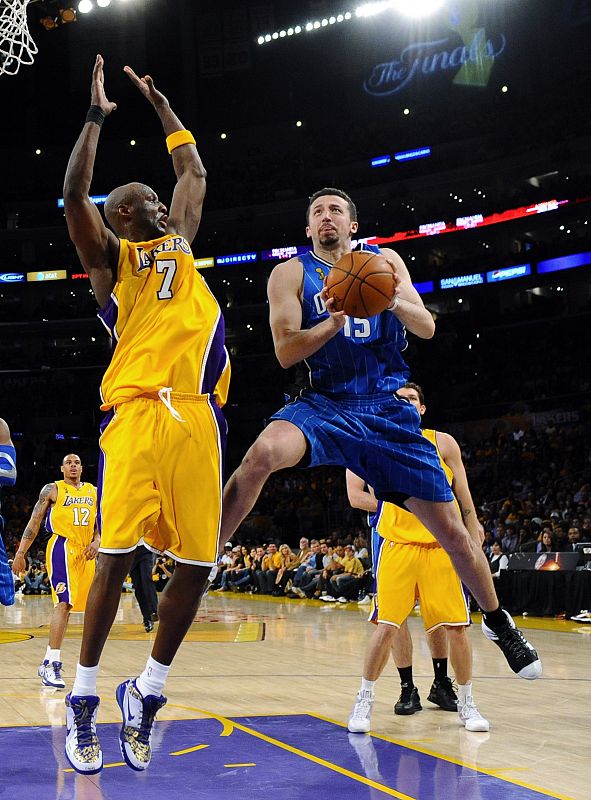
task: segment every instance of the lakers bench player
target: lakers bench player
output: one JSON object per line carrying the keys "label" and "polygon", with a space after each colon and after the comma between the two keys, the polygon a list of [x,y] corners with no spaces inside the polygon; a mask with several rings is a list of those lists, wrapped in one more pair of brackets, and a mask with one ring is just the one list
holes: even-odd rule
{"label": "lakers bench player", "polygon": [[89,194],[101,125],[117,106],[106,98],[102,58],[99,54],[93,67],[90,110],[68,163],[64,188],[65,212],[69,233],[101,307],[99,315],[115,341],[114,351],[101,385],[102,410],[108,413],[101,427],[98,491],[98,524],[101,535],[99,566],[90,593],[74,687],[66,699],[67,713],[66,756],[75,770],[89,775],[102,769],[103,757],[96,730],[96,717],[99,701],[96,688],[99,660],[118,607],[122,582],[130,567],[138,542],[174,558],[178,565],[159,602],[159,626],[150,657],[140,675],[117,686],[116,697],[124,718],[119,737],[123,759],[134,770],[144,770],[151,760],[151,729],[156,712],[167,702],[162,693],[171,663],[195,616],[208,575],[217,558],[221,515],[222,460],[227,427],[221,410],[226,398],[231,373],[224,343],[224,322],[217,302],[196,268],[190,245],[199,227],[205,190],[205,171],[191,133],[185,130],[163,94],[156,89],[151,77],[139,78],[130,67],[123,68],[135,86],[153,106],[163,127],[177,180],[169,212],[154,190],[139,182],[114,188],[105,204],[106,227]]}
{"label": "lakers bench player", "polygon": [[81,481],[82,465],[80,457],[75,454],[69,454],[64,457],[60,468],[64,479],[46,484],[41,491],[23,535],[12,565],[13,572],[18,575],[26,570],[26,554],[36,538],[44,519],[47,532],[51,534],[46,551],[46,562],[54,606],[50,622],[49,641],[45,657],[39,667],[38,673],[43,685],[60,689],[65,687],[62,671],[61,647],[67,628],[70,611],[85,611],[87,598],[95,572],[95,562],[99,546],[99,536],[96,529],[97,491],[92,484]]}

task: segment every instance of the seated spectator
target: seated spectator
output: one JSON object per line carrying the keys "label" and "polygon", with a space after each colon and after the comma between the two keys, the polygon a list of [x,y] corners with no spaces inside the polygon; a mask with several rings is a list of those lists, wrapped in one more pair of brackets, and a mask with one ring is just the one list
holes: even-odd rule
{"label": "seated spectator", "polygon": [[360,534],[353,541],[355,557],[359,559],[363,564],[364,568],[368,568],[370,565],[370,560],[367,545],[367,540],[364,536]]}
{"label": "seated spectator", "polygon": [[504,534],[501,541],[503,552],[508,553],[512,553],[516,552],[519,542],[519,537],[516,528],[513,526],[506,526]]}
{"label": "seated spectator", "polygon": [[354,548],[350,545],[346,545],[344,549],[344,556],[340,562],[343,571],[330,578],[330,595],[337,598],[338,602],[345,602],[358,596],[362,583],[362,577],[364,573],[364,568],[361,562],[354,554]]}
{"label": "seated spectator", "polygon": [[568,530],[568,551],[573,551],[577,550],[576,545],[582,541],[581,532],[579,527],[575,526],[571,526]]}
{"label": "seated spectator", "polygon": [[260,548],[260,554],[261,560],[264,555],[263,548],[252,547],[248,553],[247,548],[243,546],[242,553],[244,560],[244,568],[236,571],[231,582],[233,586],[236,590],[241,591],[253,588],[256,584],[254,576],[257,566],[258,551]]}
{"label": "seated spectator", "polygon": [[290,547],[286,544],[282,544],[279,549],[280,561],[280,565],[275,578],[275,587],[271,593],[275,596],[280,596],[284,594],[286,585],[292,578],[294,574],[294,570],[298,562],[297,556],[292,552]]}
{"label": "seated spectator", "polygon": [[310,578],[312,577],[311,573],[321,571],[323,566],[322,561],[321,548],[318,540],[313,539],[308,553],[301,562],[294,573],[293,582],[293,586],[300,587],[302,583],[308,583]]}
{"label": "seated spectator", "polygon": [[214,591],[224,592],[230,590],[230,582],[236,577],[238,572],[245,570],[245,558],[242,552],[241,546],[237,545],[231,549],[231,558],[230,563],[226,565],[225,569],[222,573],[220,587]]}
{"label": "seated spectator", "polygon": [[503,552],[501,543],[498,539],[493,542],[491,553],[489,557],[489,567],[490,567],[493,579],[498,579],[500,576],[500,571],[508,568],[508,558]]}
{"label": "seated spectator", "polygon": [[545,527],[543,530],[541,537],[537,544],[536,548],[536,552],[556,552],[556,543],[553,534],[549,528]]}
{"label": "seated spectator", "polygon": [[281,556],[278,551],[277,546],[274,542],[270,542],[267,547],[267,551],[262,560],[261,569],[256,573],[257,577],[257,586],[261,594],[271,594],[274,590],[276,577],[281,565]]}

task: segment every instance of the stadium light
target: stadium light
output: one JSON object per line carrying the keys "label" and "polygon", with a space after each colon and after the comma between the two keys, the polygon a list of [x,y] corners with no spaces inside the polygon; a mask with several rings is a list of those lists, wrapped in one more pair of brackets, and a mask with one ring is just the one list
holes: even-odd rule
{"label": "stadium light", "polygon": [[108,7],[110,4],[111,0],[97,0],[97,5],[100,7]]}
{"label": "stadium light", "polygon": [[339,14],[316,20],[312,20],[270,33],[262,34],[257,37],[257,44],[262,45],[276,40],[298,35],[305,32],[311,32],[337,24],[351,19],[353,15],[351,12],[344,12]]}
{"label": "stadium light", "polygon": [[80,0],[78,7],[78,12],[85,14],[91,12],[93,9],[93,3],[89,0]]}
{"label": "stadium light", "polygon": [[444,4],[444,0],[382,0],[379,2],[371,2],[358,7],[355,11],[356,17],[363,17],[374,16],[387,10],[395,10],[404,15],[409,17],[418,18],[429,16],[439,10]]}

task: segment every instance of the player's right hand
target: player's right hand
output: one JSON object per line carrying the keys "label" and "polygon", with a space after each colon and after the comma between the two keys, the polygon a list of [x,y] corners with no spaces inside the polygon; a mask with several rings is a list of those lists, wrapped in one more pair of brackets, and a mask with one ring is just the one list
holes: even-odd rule
{"label": "player's right hand", "polygon": [[331,319],[336,323],[339,329],[344,327],[347,320],[347,316],[343,310],[338,311],[334,308],[335,298],[329,295],[325,278],[321,296],[321,297],[329,314]]}
{"label": "player's right hand", "polygon": [[104,73],[103,69],[104,61],[101,55],[97,54],[92,76],[91,95],[91,104],[99,106],[105,115],[109,115],[113,111],[117,109],[117,105],[107,99],[104,88]]}
{"label": "player's right hand", "polygon": [[16,553],[14,557],[13,562],[11,567],[12,571],[17,577],[26,572],[27,568],[26,557],[19,553]]}

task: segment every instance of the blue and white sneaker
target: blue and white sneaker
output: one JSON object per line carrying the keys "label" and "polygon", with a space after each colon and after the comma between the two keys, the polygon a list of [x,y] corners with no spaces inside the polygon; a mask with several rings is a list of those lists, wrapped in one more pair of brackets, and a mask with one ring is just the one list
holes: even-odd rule
{"label": "blue and white sneaker", "polygon": [[103,768],[103,756],[96,730],[96,717],[100,699],[96,696],[73,696],[69,694],[65,698],[66,708],[66,737],[65,752],[67,760],[76,771],[82,774],[96,774]]}
{"label": "blue and white sneaker", "polygon": [[44,659],[42,663],[39,665],[38,670],[38,676],[43,679],[45,668],[48,666],[49,662],[47,659]]}
{"label": "blue and white sneaker", "polygon": [[128,766],[137,771],[143,771],[149,766],[151,759],[151,739],[153,722],[156,714],[167,702],[167,698],[163,696],[158,697],[151,695],[143,697],[136,685],[136,679],[131,679],[120,684],[116,690],[116,699],[122,713],[123,721],[119,736],[121,753]]}
{"label": "blue and white sneaker", "polygon": [[42,684],[45,686],[60,689],[65,688],[65,682],[61,673],[63,667],[62,662],[49,662],[45,660],[39,667],[38,673],[42,680]]}

